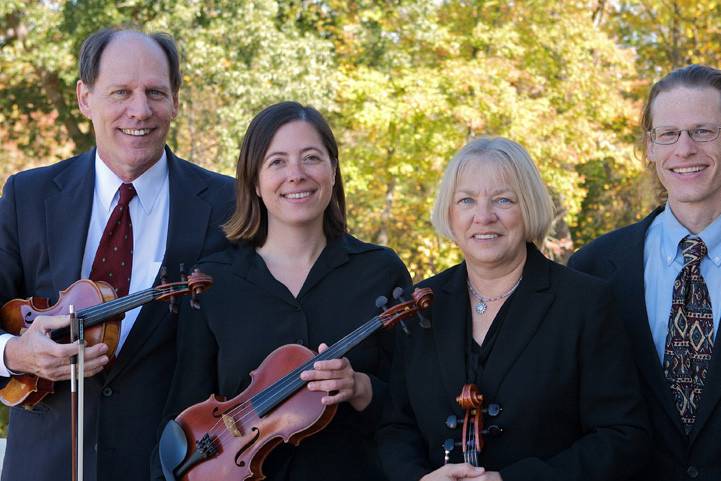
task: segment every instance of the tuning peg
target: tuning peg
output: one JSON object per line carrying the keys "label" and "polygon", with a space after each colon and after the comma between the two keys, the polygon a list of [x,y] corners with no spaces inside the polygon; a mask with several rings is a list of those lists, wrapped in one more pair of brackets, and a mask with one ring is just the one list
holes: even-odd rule
{"label": "tuning peg", "polygon": [[448,428],[453,429],[457,428],[458,427],[458,423],[457,416],[455,415],[449,415],[445,423]]}
{"label": "tuning peg", "polygon": [[406,324],[403,320],[400,320],[399,323],[405,335],[410,336],[411,336],[411,333]]}
{"label": "tuning peg", "polygon": [[185,265],[184,263],[180,263],[179,269],[180,277],[180,281],[182,282],[186,282],[187,280],[187,276],[185,270]]}
{"label": "tuning peg", "polygon": [[190,304],[191,308],[198,310],[200,309],[200,304],[195,294],[194,293],[191,297]]}
{"label": "tuning peg", "polygon": [[387,309],[388,299],[384,296],[378,296],[380,297],[376,298],[375,303],[376,307],[382,310],[386,310]]}
{"label": "tuning peg", "polygon": [[164,265],[162,265],[160,269],[160,283],[162,284],[166,284],[167,282],[167,267]]}
{"label": "tuning peg", "polygon": [[175,296],[170,296],[169,301],[169,305],[168,303],[170,313],[175,314],[177,314],[179,310],[177,300]]}
{"label": "tuning peg", "polygon": [[482,430],[482,434],[485,436],[490,436],[488,437],[496,438],[500,436],[503,432],[503,428],[497,425],[491,425],[486,428],[487,429]]}
{"label": "tuning peg", "polygon": [[421,328],[428,329],[432,326],[430,322],[419,310],[416,314],[419,320],[419,322],[418,322]]}
{"label": "tuning peg", "polygon": [[392,293],[393,298],[397,301],[402,302],[406,301],[407,299],[405,295],[404,289],[400,287],[395,287]]}
{"label": "tuning peg", "polygon": [[[195,287],[192,292],[191,307],[197,308],[194,306],[196,305],[200,306],[199,305],[197,301],[197,297],[201,292],[202,294],[202,287]],[[200,270],[197,266],[194,266],[192,270],[192,274],[197,276],[202,274]]]}
{"label": "tuning peg", "polygon": [[193,290],[190,301],[190,305],[192,309],[199,310],[200,308],[200,304],[198,300],[198,292],[195,290]]}
{"label": "tuning peg", "polygon": [[442,446],[444,450],[444,464],[447,464],[449,461],[449,454],[453,451],[455,447],[460,447],[461,443],[450,438],[448,438],[443,442]]}
{"label": "tuning peg", "polygon": [[496,403],[491,403],[486,407],[481,410],[485,413],[489,415],[487,416],[493,417],[497,416],[501,414],[503,410],[500,404]]}

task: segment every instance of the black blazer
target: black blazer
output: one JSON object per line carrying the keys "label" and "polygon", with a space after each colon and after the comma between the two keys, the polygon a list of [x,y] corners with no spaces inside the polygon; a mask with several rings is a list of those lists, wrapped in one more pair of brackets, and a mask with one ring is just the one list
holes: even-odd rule
{"label": "black blazer", "polygon": [[[521,283],[511,298],[506,317],[484,369],[479,389],[488,402],[500,403],[503,412],[485,424],[495,423],[505,430],[498,438],[488,438],[478,463],[488,470],[500,471],[504,481],[558,480],[622,480],[644,463],[648,440],[646,422],[635,372],[627,369],[630,353],[621,325],[610,313],[609,297],[603,283],[588,276],[578,274],[548,260],[530,244]],[[448,416],[454,414],[461,419],[463,414],[455,399],[468,379],[465,353],[468,304],[466,265],[461,263],[419,284],[423,287],[431,287],[435,295],[430,314],[432,327],[426,330],[415,324],[409,337],[399,333],[390,386],[392,402],[387,411],[379,436],[383,466],[391,481],[417,480],[444,464],[442,444],[447,438],[460,439],[460,429],[453,430],[444,425]],[[461,449],[452,451],[450,462],[462,462]]]}
{"label": "black blazer", "polygon": [[605,235],[593,241],[573,255],[569,262],[569,266],[610,281],[615,297],[618,314],[624,324],[632,344],[635,364],[638,369],[643,394],[647,403],[652,426],[653,448],[652,462],[646,467],[646,474],[639,479],[674,481],[693,479],[708,481],[721,479],[721,375],[721,343],[717,334],[711,362],[711,366],[694,427],[689,436],[685,435],[678,413],[675,408],[649,328],[645,298],[644,275],[644,247],[646,232],[653,220],[664,208],[659,208],[640,222]]}
{"label": "black blazer", "polygon": [[[216,279],[216,286],[202,294],[200,311],[182,310],[178,333],[178,361],[165,416],[170,420],[187,407],[207,399],[213,392],[231,399],[248,386],[251,374],[274,349],[286,344],[301,344],[315,350],[322,341],[331,345],[380,312],[374,302],[379,295],[391,298],[392,289],[411,285],[408,272],[396,254],[387,248],[362,242],[348,235],[328,243],[309,273],[297,297],[271,275],[262,259],[250,245],[242,244],[207,258],[200,266]],[[374,436],[387,395],[387,380],[393,345],[393,332],[379,331],[346,354],[354,370],[370,375],[373,391],[372,402],[363,412],[357,412],[347,403],[341,403],[335,417],[325,430],[303,440],[297,448],[284,444],[274,449],[265,461],[264,469],[269,481],[349,480],[380,481],[384,479],[377,456]],[[162,479],[159,462],[153,474]]]}
{"label": "black blazer", "polygon": [[[0,201],[0,302],[37,295],[57,299],[58,293],[79,278],[92,205],[95,179],[94,170],[95,149],[50,166],[22,172],[9,178]],[[85,480],[119,481],[148,479],[149,475],[149,455],[155,443],[159,421],[169,387],[175,361],[175,340],[176,316],[170,315],[166,304],[158,302],[144,306],[110,371],[97,375],[86,382],[85,440]],[[227,244],[219,225],[227,219],[234,206],[233,179],[208,171],[179,158],[167,149],[170,203],[168,232],[164,264],[168,267],[168,279],[176,279],[181,261],[189,270],[201,256],[224,248]],[[2,481],[31,480],[36,481],[70,479],[70,423],[69,382],[55,383],[56,392],[31,411],[11,407],[8,439],[2,474]]]}

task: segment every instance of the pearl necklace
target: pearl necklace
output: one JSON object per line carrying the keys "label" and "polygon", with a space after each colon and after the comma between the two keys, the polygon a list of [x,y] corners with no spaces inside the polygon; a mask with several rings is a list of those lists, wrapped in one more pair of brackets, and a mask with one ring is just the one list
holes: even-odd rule
{"label": "pearl necklace", "polygon": [[474,298],[478,301],[474,307],[475,312],[480,315],[484,314],[488,308],[487,303],[499,300],[506,298],[512,294],[520,284],[522,277],[520,277],[512,287],[506,292],[500,295],[493,297],[485,297],[479,294],[473,286],[470,281],[470,279],[467,279],[467,284],[469,291]]}

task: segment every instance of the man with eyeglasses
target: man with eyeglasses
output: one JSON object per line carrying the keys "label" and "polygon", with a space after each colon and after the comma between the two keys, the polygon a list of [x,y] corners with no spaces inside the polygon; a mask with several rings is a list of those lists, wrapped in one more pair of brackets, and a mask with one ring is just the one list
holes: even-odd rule
{"label": "man with eyeglasses", "polygon": [[632,343],[653,430],[653,457],[642,480],[721,480],[721,347],[717,339],[721,299],[721,101],[721,71],[707,66],[691,65],[673,71],[653,85],[643,111],[644,152],[667,194],[667,202],[641,221],[598,238],[577,252],[568,263],[571,267],[609,280],[615,292],[618,312],[624,321]]}

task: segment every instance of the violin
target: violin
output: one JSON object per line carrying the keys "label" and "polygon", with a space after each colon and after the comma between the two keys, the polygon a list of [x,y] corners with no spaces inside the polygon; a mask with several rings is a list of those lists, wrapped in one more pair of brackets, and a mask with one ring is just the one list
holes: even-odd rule
{"label": "violin", "polygon": [[[140,291],[118,299],[114,289],[108,282],[83,279],[77,281],[59,294],[58,301],[52,306],[47,298],[35,296],[28,299],[13,299],[4,304],[0,310],[0,324],[6,332],[15,335],[21,335],[32,323],[37,316],[44,315],[48,316],[68,314],[69,306],[74,306],[76,316],[83,325],[86,345],[91,346],[102,342],[108,344],[108,353],[114,353],[119,341],[120,333],[120,324],[125,312],[155,300],[169,300],[172,311],[177,312],[175,297],[192,294],[191,306],[198,307],[196,296],[212,285],[212,278],[196,270],[187,277],[183,274],[181,269],[181,282],[165,283],[164,269],[161,273],[161,285]],[[31,409],[39,402],[54,391],[54,382],[31,374],[19,374],[13,376],[0,391],[0,401],[7,406],[21,405],[27,409]],[[70,331],[69,326],[51,331],[50,336],[53,341],[61,343],[70,342]]]}
{"label": "violin", "polygon": [[[500,404],[492,403],[484,407],[484,396],[480,394],[477,387],[473,384],[465,384],[456,400],[459,405],[464,411],[464,418],[462,428],[462,442],[457,442],[452,439],[447,439],[443,444],[444,454],[444,464],[448,464],[451,451],[458,446],[462,447],[464,462],[479,467],[478,457],[485,445],[484,434],[495,438],[502,433],[503,429],[496,425],[492,425],[485,429],[484,414],[493,417],[498,416],[502,411]],[[446,421],[447,427],[454,429],[458,427],[457,417],[451,414]]]}
{"label": "violin", "polygon": [[[265,479],[262,469],[263,462],[272,449],[282,442],[298,445],[301,440],[324,429],[332,421],[338,405],[324,406],[320,399],[328,393],[301,389],[308,383],[300,378],[301,372],[312,369],[316,361],[339,358],[375,332],[395,325],[429,307],[433,296],[431,289],[415,289],[411,299],[383,311],[319,354],[301,345],[290,344],[279,347],[267,356],[257,369],[250,373],[251,383],[243,392],[229,400],[214,394],[208,400],[187,408],[164,427],[159,446],[159,454],[164,475],[167,481],[215,481],[260,480]],[[396,288],[394,298],[402,300],[402,289]],[[387,301],[383,296],[375,303],[379,307],[384,306]]]}

